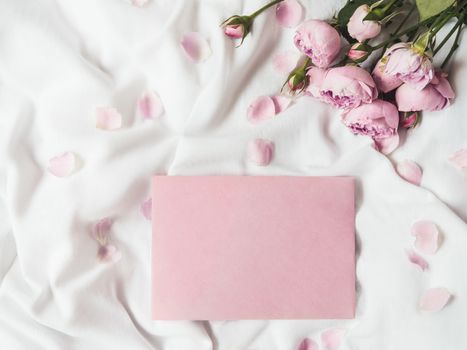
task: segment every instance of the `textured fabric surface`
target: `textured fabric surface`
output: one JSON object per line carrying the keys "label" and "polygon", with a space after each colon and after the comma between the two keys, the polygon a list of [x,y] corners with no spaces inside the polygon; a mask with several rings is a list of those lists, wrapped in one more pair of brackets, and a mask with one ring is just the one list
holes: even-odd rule
{"label": "textured fabric surface", "polygon": [[[144,8],[131,7],[125,0],[50,1],[46,0],[0,0],[0,349],[49,349],[280,350],[295,349],[305,336],[319,341],[320,332],[330,328],[347,328],[341,350],[430,350],[467,348],[467,313],[467,186],[462,175],[446,161],[455,150],[467,146],[467,111],[466,44],[461,45],[450,73],[457,97],[453,105],[442,112],[426,113],[422,125],[402,140],[402,146],[388,158],[374,150],[371,139],[353,136],[339,121],[339,111],[305,97],[271,120],[253,126],[246,118],[247,106],[258,96],[277,93],[285,77],[273,72],[272,55],[292,48],[293,30],[279,28],[272,12],[257,18],[253,33],[238,50],[223,35],[218,23],[233,13],[250,13],[265,1],[153,0]],[[357,316],[354,320],[191,322],[151,322],[150,291],[150,263],[151,225],[140,212],[140,204],[149,197],[152,174],[185,175],[349,175],[357,178]],[[431,266],[423,273],[408,261],[405,249],[412,247],[411,224],[423,218],[436,222],[443,237],[439,252],[426,258]],[[113,217],[112,240],[123,255],[119,262],[102,264],[97,260],[97,245],[90,235],[90,224],[103,217]],[[192,64],[178,46],[183,33],[196,30],[208,38],[213,54],[206,62]],[[447,287],[455,297],[440,313],[426,314],[417,310],[418,299],[428,287]],[[160,120],[145,121],[135,116],[136,99],[147,89],[158,92],[166,110]],[[275,155],[269,167],[259,167],[246,160],[247,142],[258,137],[275,141]],[[72,151],[79,157],[80,168],[69,178],[57,178],[46,171],[48,159],[65,151]],[[94,108],[104,105],[115,106],[123,116],[123,128],[112,132],[95,129]],[[395,162],[412,159],[424,169],[421,188],[400,179],[394,169]],[[308,18],[330,18],[344,1],[302,1]]]}

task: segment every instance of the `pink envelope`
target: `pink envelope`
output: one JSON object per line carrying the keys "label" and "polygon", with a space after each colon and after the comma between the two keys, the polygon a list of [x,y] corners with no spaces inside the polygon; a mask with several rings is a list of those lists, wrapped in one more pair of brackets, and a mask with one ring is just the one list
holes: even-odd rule
{"label": "pink envelope", "polygon": [[153,178],[152,317],[158,320],[201,320],[354,318],[355,303],[354,180],[348,177],[319,177],[203,176],[197,177],[157,176]]}

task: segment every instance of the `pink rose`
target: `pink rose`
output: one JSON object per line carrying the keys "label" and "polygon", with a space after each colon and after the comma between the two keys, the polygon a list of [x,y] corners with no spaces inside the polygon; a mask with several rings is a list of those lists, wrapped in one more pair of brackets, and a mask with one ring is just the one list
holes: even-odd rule
{"label": "pink rose", "polygon": [[321,100],[322,99],[321,92],[321,86],[327,71],[324,69],[319,68],[311,66],[307,71],[308,80],[309,82],[307,87],[305,91],[305,94],[319,99]]}
{"label": "pink rose", "polygon": [[385,66],[380,59],[377,63],[372,73],[372,76],[379,90],[386,93],[395,89],[404,83],[395,75],[390,75],[385,73]]}
{"label": "pink rose", "polygon": [[297,48],[311,59],[314,64],[320,68],[327,68],[332,63],[339,53],[340,49],[340,36],[336,29],[324,21],[316,20],[308,20],[299,26],[294,37],[294,41]]}
{"label": "pink rose", "polygon": [[422,90],[433,79],[434,71],[430,57],[420,52],[410,43],[397,43],[387,50],[385,54],[378,64],[380,64],[383,70],[381,74],[391,76],[399,79],[403,82],[412,86],[418,90]]}
{"label": "pink rose", "polygon": [[372,137],[378,150],[386,155],[390,153],[399,145],[399,137],[397,131],[399,120],[399,113],[395,105],[389,102],[381,100],[376,100],[369,104],[364,104],[358,107],[345,112],[342,116],[342,121],[347,127],[351,129],[354,134],[364,135]]}
{"label": "pink rose", "polygon": [[456,96],[448,80],[446,79],[447,75],[441,72],[437,72],[431,83],[422,90],[421,91],[408,84],[404,84],[396,90],[396,100],[399,110],[404,112],[415,111],[431,111],[440,110],[450,105],[451,100]]}
{"label": "pink rose", "polygon": [[357,107],[363,103],[369,103],[376,99],[378,95],[375,83],[369,73],[364,69],[357,66],[343,66],[328,70],[323,80],[321,88],[321,95],[324,101],[338,108],[344,109],[348,109]]}
{"label": "pink rose", "polygon": [[224,28],[224,34],[229,37],[233,39],[239,39],[243,37],[244,33],[244,29],[242,25],[240,24],[234,24],[230,25],[226,25]]}
{"label": "pink rose", "polygon": [[359,63],[363,62],[367,59],[370,54],[370,49],[366,44],[360,43],[354,43],[350,48],[347,54],[347,57],[353,61],[357,63]]}
{"label": "pink rose", "polygon": [[381,31],[381,25],[379,22],[370,20],[363,20],[368,15],[370,11],[370,7],[367,5],[360,5],[355,11],[352,16],[351,16],[347,26],[348,31],[351,37],[356,39],[360,42],[376,37]]}

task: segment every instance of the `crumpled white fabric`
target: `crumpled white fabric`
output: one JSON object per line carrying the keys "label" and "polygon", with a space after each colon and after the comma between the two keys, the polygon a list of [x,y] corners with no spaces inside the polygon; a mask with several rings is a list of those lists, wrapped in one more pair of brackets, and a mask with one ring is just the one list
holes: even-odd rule
{"label": "crumpled white fabric", "polygon": [[[422,125],[403,139],[401,147],[388,159],[373,149],[369,138],[353,136],[339,121],[338,111],[311,99],[303,97],[277,118],[254,126],[246,120],[246,108],[257,96],[277,94],[285,77],[273,73],[272,58],[275,53],[292,49],[293,30],[283,29],[274,20],[274,10],[257,18],[252,33],[238,50],[223,35],[218,24],[230,15],[250,12],[264,4],[265,0],[235,1],[207,0],[153,0],[140,9],[123,0],[14,0],[0,0],[0,349],[53,349],[280,350],[295,349],[305,336],[319,341],[321,331],[336,327],[348,329],[341,350],[407,349],[418,350],[459,349],[467,348],[467,272],[467,186],[461,173],[448,163],[448,156],[459,148],[467,147],[467,97],[466,66],[460,62],[467,56],[467,46],[463,44],[456,56],[450,78],[458,95],[453,105],[442,112],[426,113]],[[154,322],[150,316],[150,223],[140,214],[139,205],[149,197],[150,177],[154,174],[185,175],[349,175],[357,178],[358,307],[355,320],[251,321],[219,322]],[[438,253],[427,258],[431,269],[423,273],[408,261],[405,251],[414,242],[409,230],[414,221],[429,218],[438,225],[444,238]],[[114,264],[100,264],[97,259],[97,244],[89,235],[89,224],[105,216],[113,217],[112,240],[122,253],[122,259]],[[196,65],[187,60],[178,45],[182,34],[197,30],[207,37],[214,53],[206,62]],[[161,120],[145,121],[135,117],[136,100],[146,88],[158,92],[166,110]],[[441,286],[448,288],[455,296],[445,309],[433,315],[417,311],[418,299],[426,289]],[[246,161],[247,142],[258,137],[275,141],[275,158],[268,167],[259,167]],[[82,165],[70,178],[56,178],[45,171],[48,159],[65,151],[75,152]],[[95,129],[94,107],[104,105],[115,106],[123,116],[123,129],[111,132]],[[424,169],[421,188],[399,178],[392,163],[406,159],[414,160]],[[330,18],[344,1],[302,1],[308,18]]]}

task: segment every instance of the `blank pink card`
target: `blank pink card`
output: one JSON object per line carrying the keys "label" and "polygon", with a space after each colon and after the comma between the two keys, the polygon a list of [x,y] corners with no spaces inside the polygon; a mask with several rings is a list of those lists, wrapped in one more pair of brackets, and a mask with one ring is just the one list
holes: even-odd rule
{"label": "blank pink card", "polygon": [[322,319],[353,318],[355,306],[354,180],[348,177],[319,177],[201,176],[197,177],[157,176],[153,178],[152,317],[158,320],[226,320],[249,319]]}

